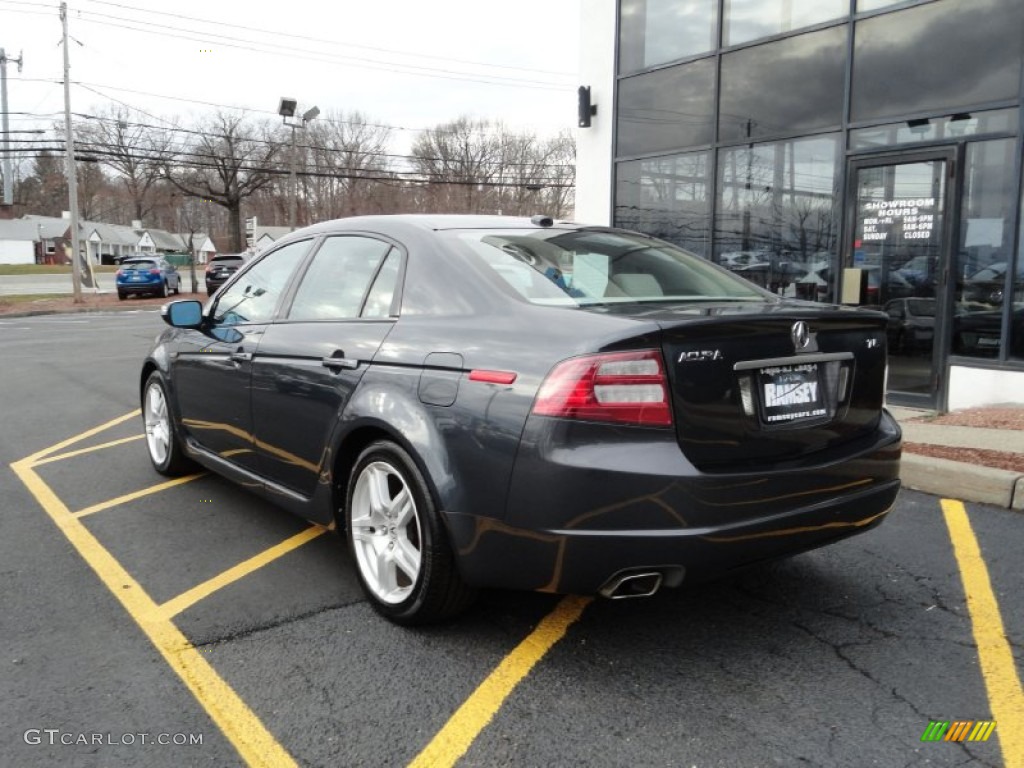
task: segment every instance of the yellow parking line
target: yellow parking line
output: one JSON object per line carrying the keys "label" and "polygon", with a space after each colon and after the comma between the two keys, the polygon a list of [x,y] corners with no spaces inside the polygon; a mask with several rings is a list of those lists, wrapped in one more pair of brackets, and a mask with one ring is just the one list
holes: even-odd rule
{"label": "yellow parking line", "polygon": [[104,443],[48,457],[34,462],[32,466],[36,467],[50,463],[61,461],[73,457],[131,442],[146,438],[144,434],[140,434],[129,437],[111,441]]}
{"label": "yellow parking line", "polygon": [[140,498],[157,493],[170,488],[187,483],[205,476],[206,472],[200,472],[167,481],[99,503],[73,513],[76,518],[81,518],[109,508],[115,507]]}
{"label": "yellow parking line", "polygon": [[[32,462],[59,448],[53,447],[13,464],[12,468],[54,522],[142,630],[248,765],[254,768],[282,768],[297,766],[294,760],[266,728],[256,715],[192,645],[182,632],[170,621],[163,617],[159,607],[139,584],[68,509],[52,490],[31,468]],[[66,440],[59,447],[73,444]]]}
{"label": "yellow parking line", "polygon": [[159,611],[167,618],[171,618],[213,593],[253,572],[323,534],[328,529],[314,525],[280,543],[244,561],[162,604]]}
{"label": "yellow parking line", "polygon": [[437,768],[454,765],[466,752],[518,684],[547,652],[565,635],[569,627],[579,619],[584,609],[593,599],[588,597],[568,596],[511,652],[460,707],[441,730],[410,764],[409,768]]}
{"label": "yellow parking line", "polygon": [[140,415],[141,411],[138,409],[104,423],[96,427],[64,440],[56,444],[43,449],[22,460],[26,465],[32,465],[42,458],[73,444],[77,443]]}
{"label": "yellow parking line", "polygon": [[992,719],[998,723],[998,733],[1006,768],[1024,768],[1024,693],[986,565],[962,501],[943,499],[941,505],[950,534],[962,579],[981,668],[992,711]]}

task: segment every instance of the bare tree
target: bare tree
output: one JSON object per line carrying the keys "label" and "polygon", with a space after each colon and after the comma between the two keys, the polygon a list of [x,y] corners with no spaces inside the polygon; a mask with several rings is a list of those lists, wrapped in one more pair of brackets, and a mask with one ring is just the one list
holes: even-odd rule
{"label": "bare tree", "polygon": [[171,148],[171,133],[166,129],[146,123],[145,116],[121,106],[112,106],[104,111],[99,110],[95,119],[80,123],[76,128],[76,140],[84,152],[89,152],[114,174],[128,194],[131,201],[131,219],[144,220],[152,210],[151,192],[161,179],[161,162]]}
{"label": "bare tree", "polygon": [[500,163],[500,143],[491,132],[491,123],[463,116],[454,121],[426,130],[415,141],[411,150],[411,162],[414,169],[428,181],[428,204],[438,212],[452,212],[471,213],[479,211],[484,203],[497,176]]}
{"label": "bare tree", "polygon": [[244,249],[241,225],[241,205],[248,197],[271,183],[280,170],[272,167],[282,146],[267,121],[258,122],[219,112],[199,125],[198,134],[185,151],[178,152],[163,162],[161,170],[164,177],[187,196],[202,198],[227,210],[231,248],[237,252]]}
{"label": "bare tree", "polygon": [[385,178],[390,178],[388,147],[391,137],[391,129],[372,123],[362,112],[331,114],[309,126],[303,135],[304,141],[302,161],[303,198],[307,209],[307,220],[320,220],[380,211],[378,194]]}

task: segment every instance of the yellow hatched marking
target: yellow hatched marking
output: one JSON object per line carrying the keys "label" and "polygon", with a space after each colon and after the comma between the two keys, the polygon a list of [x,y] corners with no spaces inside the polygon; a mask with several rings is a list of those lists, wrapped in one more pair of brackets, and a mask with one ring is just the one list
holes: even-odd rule
{"label": "yellow hatched marking", "polygon": [[148,496],[192,481],[205,476],[206,472],[200,472],[167,481],[100,503],[91,506],[74,513],[76,518],[80,518]]}
{"label": "yellow hatched marking", "polygon": [[[160,608],[141,586],[68,509],[52,490],[33,470],[31,464],[54,448],[12,464],[12,468],[61,531],[138,625],[247,764],[253,768],[286,768],[297,765],[292,757],[277,741],[255,714],[191,644],[182,632],[161,614]],[[60,449],[74,443],[76,438],[60,443]],[[97,432],[93,430],[78,436],[79,441]],[[124,419],[108,423],[109,427]]]}
{"label": "yellow hatched marking", "polygon": [[323,534],[328,529],[314,525],[280,543],[244,561],[162,604],[160,608],[161,613],[168,619],[178,614],[217,591],[237,581]]}
{"label": "yellow hatched marking", "polygon": [[145,438],[144,434],[129,437],[111,441],[97,445],[60,454],[42,459],[33,463],[32,467],[37,467],[43,465],[67,459],[73,457],[131,442],[140,440]]}
{"label": "yellow hatched marking", "polygon": [[437,768],[454,765],[466,752],[480,733],[489,723],[507,698],[519,683],[554,645],[563,638],[570,626],[579,619],[583,611],[593,598],[568,595],[556,607],[499,665],[480,685],[452,716],[443,728],[410,764],[409,768]]}
{"label": "yellow hatched marking", "polygon": [[[207,662],[173,623],[161,616],[159,607],[133,578],[87,529],[33,469],[34,464],[57,451],[80,442],[139,415],[140,411],[136,410],[35,453],[11,465],[12,469],[61,531],[143,631],[247,764],[255,768],[271,768],[297,766],[293,759],[266,729],[258,718]],[[157,491],[148,488],[146,493]]]}
{"label": "yellow hatched marking", "polygon": [[80,442],[140,415],[142,410],[137,409],[129,413],[104,423],[96,427],[41,450],[27,457],[19,462],[31,466],[41,459],[69,446]]}
{"label": "yellow hatched marking", "polygon": [[1005,630],[986,564],[962,502],[943,498],[941,504],[959,567],[984,681],[995,722],[999,723],[999,738],[1006,768],[1024,768],[1024,694],[1013,654]]}

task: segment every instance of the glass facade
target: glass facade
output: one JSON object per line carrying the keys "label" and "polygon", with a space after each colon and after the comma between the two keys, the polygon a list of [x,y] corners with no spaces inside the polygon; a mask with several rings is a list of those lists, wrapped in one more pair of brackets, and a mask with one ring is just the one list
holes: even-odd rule
{"label": "glass facade", "polygon": [[738,141],[839,127],[842,121],[846,27],[836,27],[778,41],[772,44],[747,48],[722,55],[718,140],[725,142]]}
{"label": "glass facade", "polygon": [[763,286],[783,295],[819,300],[832,300],[831,276],[835,268],[838,225],[836,174],[840,145],[838,136],[819,136],[814,138],[741,147],[722,150],[719,155],[715,225],[715,256],[717,261]]}
{"label": "glass facade", "polygon": [[856,23],[851,106],[851,119],[860,120],[931,111],[946,112],[951,105],[969,106],[1019,98],[1021,81],[1021,55],[1024,37],[1024,4],[1018,0],[939,0],[867,19]]}
{"label": "glass facade", "polygon": [[[659,236],[721,264],[782,295],[821,301],[836,300],[841,273],[874,252],[871,304],[932,301],[939,312],[935,364],[1018,365],[1024,364],[1024,259],[1021,255],[1024,202],[1021,198],[1024,44],[1023,0],[620,0],[614,223]],[[915,167],[945,174],[939,195],[921,193],[913,199],[933,204],[904,207],[896,218],[856,210],[859,183],[890,184],[871,193],[887,204],[910,200],[893,186]],[[870,219],[879,221],[869,248],[860,226]],[[919,348],[906,351],[913,367],[920,367]]]}
{"label": "glass facade", "polygon": [[793,31],[846,16],[849,12],[849,0],[725,0],[723,45],[730,46],[761,38]]}
{"label": "glass facade", "polygon": [[624,74],[711,51],[716,47],[718,0],[622,0],[620,18],[620,43],[619,70]]}
{"label": "glass facade", "polygon": [[617,153],[621,156],[680,149],[711,143],[713,138],[715,74],[713,60],[708,59],[621,80],[619,86],[617,125]]}
{"label": "glass facade", "polygon": [[697,152],[621,163],[618,168],[615,219],[618,225],[662,238],[704,257],[710,257],[710,209],[709,152]]}

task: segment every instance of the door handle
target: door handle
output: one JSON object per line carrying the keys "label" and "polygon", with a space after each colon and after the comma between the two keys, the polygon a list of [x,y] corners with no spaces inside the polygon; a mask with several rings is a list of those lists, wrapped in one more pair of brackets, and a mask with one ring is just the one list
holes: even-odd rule
{"label": "door handle", "polygon": [[230,360],[235,363],[250,362],[253,358],[253,353],[239,350],[230,354]]}
{"label": "door handle", "polygon": [[322,366],[333,370],[338,369],[356,369],[360,365],[357,359],[344,358],[344,353],[339,351],[330,356],[322,358]]}

